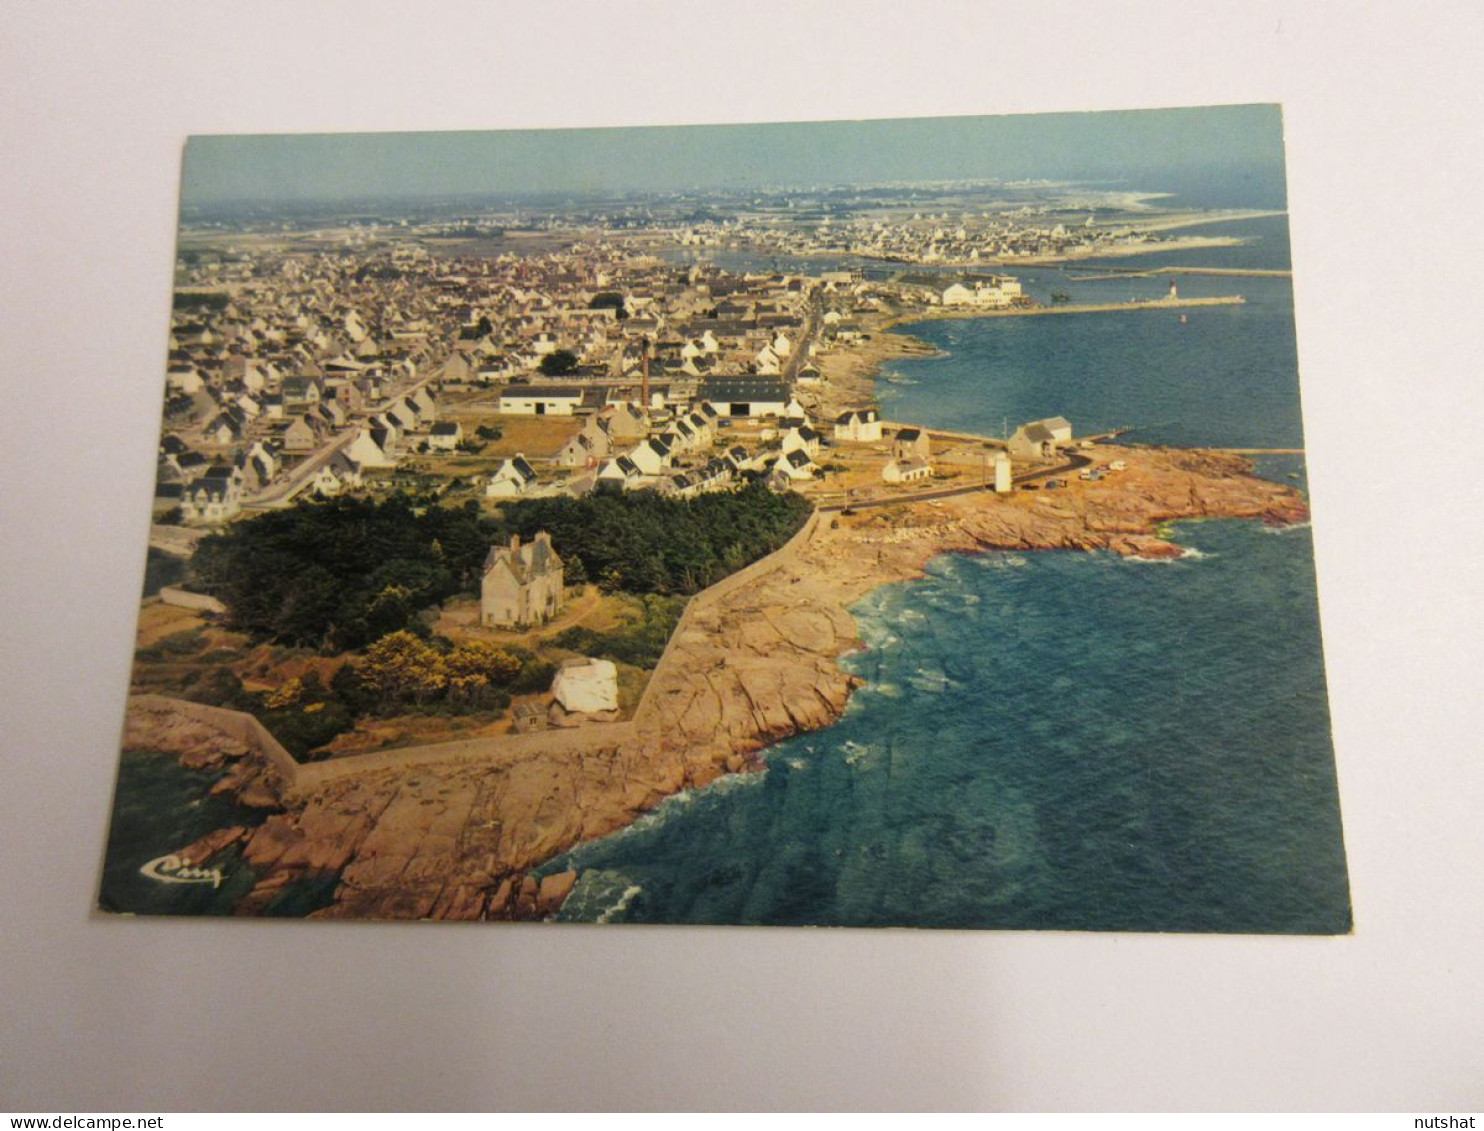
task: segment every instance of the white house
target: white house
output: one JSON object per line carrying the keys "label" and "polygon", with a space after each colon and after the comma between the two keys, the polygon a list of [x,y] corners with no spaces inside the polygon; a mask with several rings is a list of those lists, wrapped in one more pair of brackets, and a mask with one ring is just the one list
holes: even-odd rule
{"label": "white house", "polygon": [[628,454],[628,458],[646,475],[657,475],[674,461],[671,446],[662,437],[653,437],[636,446]]}
{"label": "white house", "polygon": [[559,466],[567,468],[579,468],[591,466],[595,461],[605,458],[611,452],[611,444],[605,431],[600,428],[589,429],[585,428],[567,442],[558,453],[556,459]]}
{"label": "white house", "polygon": [[783,476],[791,480],[802,480],[812,478],[818,469],[806,452],[797,449],[780,454],[774,462],[772,469],[775,474]]}
{"label": "white house", "polygon": [[713,423],[706,415],[698,411],[694,411],[683,418],[683,423],[689,426],[694,433],[693,450],[702,451],[709,449],[713,445],[715,438],[715,432]]}
{"label": "white house", "polygon": [[888,462],[883,469],[883,479],[889,483],[909,483],[930,478],[932,474],[931,466],[927,460],[917,457],[909,457],[901,459],[894,459]]}
{"label": "white house", "polygon": [[514,457],[504,460],[491,476],[486,486],[485,493],[487,497],[514,497],[526,494],[536,482],[536,474],[522,454],[518,454]]}
{"label": "white house", "polygon": [[598,472],[594,487],[612,491],[622,491],[636,486],[643,477],[643,471],[627,456],[620,456],[604,463]]}
{"label": "white house", "polygon": [[456,421],[444,421],[433,424],[427,442],[430,449],[444,451],[454,451],[463,440],[462,426]]}
{"label": "white house", "polygon": [[882,427],[877,411],[872,408],[845,411],[836,417],[834,424],[834,439],[838,441],[851,442],[879,442],[882,438]]}
{"label": "white house", "polygon": [[190,524],[224,522],[239,513],[241,504],[239,483],[234,477],[209,473],[183,488],[180,501],[183,522]]}
{"label": "white house", "polygon": [[283,428],[280,434],[285,452],[293,454],[303,454],[313,451],[318,441],[317,435],[304,416],[295,416]]}
{"label": "white house", "polygon": [[425,386],[421,386],[406,398],[407,402],[414,408],[421,423],[431,423],[437,419],[437,413],[436,402]]}
{"label": "white house", "polygon": [[938,296],[941,303],[945,305],[970,306],[988,308],[1004,308],[1023,297],[1021,285],[1017,279],[1005,276],[995,276],[987,279],[979,278],[957,281],[942,289]]}
{"label": "white house", "polygon": [[375,430],[363,427],[353,441],[342,451],[362,468],[383,469],[395,467],[396,461],[387,451],[377,433],[382,437],[386,436],[385,430]]}
{"label": "white house", "polygon": [[1007,443],[1010,454],[1018,458],[1045,459],[1054,457],[1058,443],[1070,442],[1072,438],[1072,426],[1065,418],[1057,416],[1024,424],[1017,428]]}
{"label": "white house", "polygon": [[401,432],[406,432],[416,428],[419,423],[418,413],[415,406],[405,398],[388,407],[383,415],[394,424]]}
{"label": "white house", "polygon": [[820,434],[806,424],[802,426],[789,429],[784,435],[781,444],[782,451],[786,453],[801,449],[810,459],[817,459],[820,453],[822,438]]}
{"label": "white house", "polygon": [[500,394],[499,410],[502,414],[551,415],[573,415],[583,398],[583,391],[579,388],[531,385],[506,387]]}

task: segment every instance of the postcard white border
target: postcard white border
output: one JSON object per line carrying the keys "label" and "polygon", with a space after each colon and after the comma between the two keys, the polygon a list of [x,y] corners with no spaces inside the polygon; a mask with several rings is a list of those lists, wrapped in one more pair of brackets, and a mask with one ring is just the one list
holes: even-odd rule
{"label": "postcard white border", "polygon": [[[4,46],[3,318],[3,751],[0,999],[7,1002],[0,1096],[25,1109],[657,1107],[1455,1109],[1480,1106],[1481,791],[1473,695],[1479,672],[1480,479],[1463,438],[1479,434],[1477,310],[1479,152],[1465,106],[1478,107],[1479,23],[1464,4],[1360,5],[1085,3],[997,7],[974,3],[493,5],[462,0],[426,12],[385,0],[253,7],[177,3],[125,6],[80,2],[8,13]],[[181,141],[191,132],[529,127],[920,116],[1282,101],[1285,105],[1302,375],[1325,637],[1357,927],[1350,939],[1301,939],[713,929],[567,929],[116,921],[91,918],[128,671],[158,416]]]}

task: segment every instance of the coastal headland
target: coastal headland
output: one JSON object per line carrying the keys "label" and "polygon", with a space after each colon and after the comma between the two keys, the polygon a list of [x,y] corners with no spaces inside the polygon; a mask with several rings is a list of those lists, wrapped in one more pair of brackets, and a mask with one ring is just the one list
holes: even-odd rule
{"label": "coastal headland", "polygon": [[1233,453],[1101,445],[1087,451],[1099,465],[1124,464],[1097,481],[1072,480],[1063,490],[996,494],[983,491],[817,518],[786,548],[694,598],[659,665],[632,728],[573,733],[559,749],[521,754],[491,739],[487,757],[467,743],[444,761],[426,752],[407,765],[390,753],[365,771],[334,778],[300,792],[286,791],[281,775],[238,737],[160,701],[134,701],[128,716],[124,748],[177,754],[190,764],[229,767],[216,789],[269,812],[261,826],[219,829],[177,853],[191,863],[238,842],[257,885],[236,907],[241,915],[259,913],[288,883],[333,874],[339,877],[333,903],[316,917],[472,919],[540,919],[556,912],[578,878],[571,872],[537,881],[529,871],[578,843],[622,829],[669,795],[708,784],[724,774],[761,770],[766,747],[790,735],[827,726],[839,716],[859,680],[838,667],[839,656],[862,646],[849,608],[880,584],[912,578],[938,553],[1080,549],[1166,559],[1184,553],[1164,529],[1170,521],[1239,517],[1283,525],[1306,520],[1307,507],[1296,489],[1254,476],[1250,461]]}

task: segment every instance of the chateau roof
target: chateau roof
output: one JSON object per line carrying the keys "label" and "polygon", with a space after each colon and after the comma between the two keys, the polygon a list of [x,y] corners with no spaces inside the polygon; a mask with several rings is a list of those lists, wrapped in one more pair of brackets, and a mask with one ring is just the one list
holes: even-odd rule
{"label": "chateau roof", "polygon": [[549,533],[541,530],[530,543],[521,544],[519,536],[513,536],[510,545],[493,545],[486,556],[484,566],[485,575],[504,562],[519,582],[523,583],[562,569],[564,564],[552,547]]}

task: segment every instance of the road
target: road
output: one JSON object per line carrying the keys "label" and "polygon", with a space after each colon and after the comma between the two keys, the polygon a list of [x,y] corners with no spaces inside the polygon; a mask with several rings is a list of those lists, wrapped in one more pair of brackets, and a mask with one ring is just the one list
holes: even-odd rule
{"label": "road", "polygon": [[357,436],[361,425],[357,423],[340,432],[333,440],[317,449],[301,463],[284,480],[276,480],[250,500],[245,500],[242,504],[243,511],[252,510],[274,509],[288,504],[294,496],[306,487],[309,481],[318,470]]}
{"label": "road", "polygon": [[[317,471],[357,436],[364,420],[382,410],[378,409],[359,412],[349,425],[303,460],[285,479],[275,481],[262,491],[242,503],[243,512],[280,508],[288,505],[297,494],[304,489]],[[441,363],[422,376],[394,389],[384,400],[388,404],[402,397],[410,395],[427,384],[443,370]]]}
{"label": "road", "polygon": [[822,311],[822,302],[819,288],[816,286],[810,290],[807,301],[808,313],[803,330],[788,359],[781,370],[781,375],[784,380],[791,382],[795,380],[798,371],[807,357],[809,348],[818,332]]}

